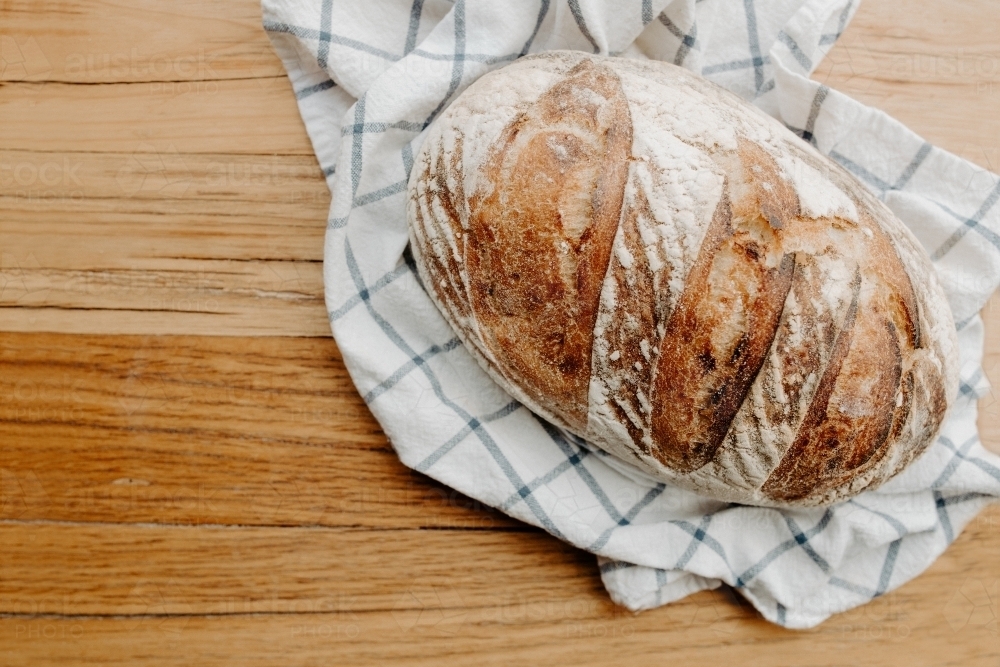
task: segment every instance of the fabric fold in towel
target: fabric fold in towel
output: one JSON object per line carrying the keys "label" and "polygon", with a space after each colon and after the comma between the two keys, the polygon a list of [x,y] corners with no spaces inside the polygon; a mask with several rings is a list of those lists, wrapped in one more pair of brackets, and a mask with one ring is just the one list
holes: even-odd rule
{"label": "fabric fold in towel", "polygon": [[[1000,459],[981,446],[976,425],[977,399],[989,390],[982,369],[983,325],[978,312],[1000,281],[1000,178],[929,144],[891,118],[809,78],[858,8],[855,0],[649,0],[626,4],[596,0],[514,0],[502,3],[431,0],[263,0],[263,22],[291,80],[306,127],[333,195],[326,237],[324,277],[331,328],[353,380],[404,464],[597,556],[602,579],[613,600],[633,610],[647,609],[726,583],[742,593],[770,622],[803,629],[888,592],[924,571],[985,505],[1000,497]],[[495,385],[461,345],[420,285],[409,254],[405,203],[407,179],[425,129],[451,100],[480,76],[527,54],[554,49],[661,60],[688,68],[752,102],[854,174],[911,228],[933,259],[957,323],[961,358],[961,391],[936,443],[903,473],[879,489],[831,508],[780,510],[726,504],[667,486],[534,416]]]}

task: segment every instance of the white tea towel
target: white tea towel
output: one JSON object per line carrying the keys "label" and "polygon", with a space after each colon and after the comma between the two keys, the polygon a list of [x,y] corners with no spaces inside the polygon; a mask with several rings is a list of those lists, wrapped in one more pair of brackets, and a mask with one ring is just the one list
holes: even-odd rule
{"label": "white tea towel", "polygon": [[[325,248],[326,299],[332,330],[353,380],[405,464],[598,556],[604,582],[614,600],[634,610],[654,607],[724,582],[742,592],[770,622],[802,629],[887,592],[923,572],[983,506],[1000,496],[1000,460],[981,447],[976,427],[976,400],[988,388],[982,372],[983,326],[977,313],[1000,280],[1000,182],[996,176],[928,144],[893,119],[807,78],[853,16],[855,0],[607,0],[380,0],[263,0],[264,25],[290,76],[306,126],[333,194]],[[882,488],[832,508],[788,511],[729,505],[665,485],[538,419],[496,386],[461,345],[418,282],[407,247],[405,193],[408,174],[428,123],[476,78],[523,55],[556,48],[669,61],[688,68],[750,100],[855,174],[910,226],[934,260],[957,322],[961,352],[961,392],[937,442],[915,464]]]}

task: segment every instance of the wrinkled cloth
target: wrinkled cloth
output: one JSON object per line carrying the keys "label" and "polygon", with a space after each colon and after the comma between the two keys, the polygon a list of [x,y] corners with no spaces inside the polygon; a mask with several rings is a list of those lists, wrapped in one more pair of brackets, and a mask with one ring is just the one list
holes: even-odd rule
{"label": "wrinkled cloth", "polygon": [[[628,3],[594,0],[511,0],[503,3],[432,0],[263,0],[263,23],[288,72],[310,137],[333,194],[325,245],[324,281],[331,328],[353,380],[404,464],[597,556],[603,581],[613,600],[633,610],[652,608],[725,582],[743,594],[770,622],[802,629],[896,588],[927,568],[983,506],[1000,496],[1000,459],[981,447],[976,426],[977,399],[989,389],[982,371],[983,325],[978,312],[1000,281],[1000,181],[997,176],[929,144],[892,118],[808,78],[847,25],[857,6],[852,0],[650,0]],[[957,322],[962,386],[939,438],[913,465],[881,488],[831,508],[780,510],[726,504],[668,486],[541,420],[502,391],[469,355],[420,285],[409,253],[405,203],[407,178],[428,124],[476,78],[521,56],[555,48],[671,62],[694,71],[752,102],[857,176],[911,228],[931,256]]]}

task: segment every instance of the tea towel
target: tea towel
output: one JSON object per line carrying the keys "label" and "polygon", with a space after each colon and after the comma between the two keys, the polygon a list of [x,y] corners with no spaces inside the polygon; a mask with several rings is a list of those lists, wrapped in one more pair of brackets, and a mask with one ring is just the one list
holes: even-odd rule
{"label": "tea towel", "polygon": [[[324,281],[331,328],[354,382],[405,464],[597,556],[603,581],[613,599],[633,610],[655,607],[725,582],[746,597],[770,621],[791,628],[806,628],[894,589],[926,569],[982,507],[1000,496],[1000,459],[981,447],[976,426],[977,399],[989,390],[982,371],[983,327],[978,312],[1000,281],[1000,178],[931,145],[893,119],[808,78],[857,10],[856,0],[505,0],[263,0],[263,21],[293,85],[303,119],[333,195],[325,244]],[[685,67],[744,97],[855,174],[913,230],[933,259],[957,323],[961,357],[961,391],[937,441],[909,469],[879,489],[830,508],[781,510],[729,505],[666,485],[539,419],[499,389],[468,354],[421,287],[408,252],[405,194],[408,175],[428,124],[475,79],[526,54],[555,49],[571,49],[623,57],[659,59]]]}

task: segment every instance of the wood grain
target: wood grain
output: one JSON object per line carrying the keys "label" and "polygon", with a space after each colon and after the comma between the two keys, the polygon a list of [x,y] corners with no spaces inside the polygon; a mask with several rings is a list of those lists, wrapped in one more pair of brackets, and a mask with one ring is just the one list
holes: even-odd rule
{"label": "wood grain", "polygon": [[289,81],[261,26],[258,2],[178,2],[167,7],[147,0],[127,5],[97,1],[63,2],[41,19],[35,2],[0,3],[0,34],[11,60],[0,71],[0,330],[87,333],[325,336],[330,332],[322,300],[321,257],[329,193],[296,109]]}
{"label": "wood grain", "polygon": [[332,338],[125,337],[6,333],[0,335],[0,432],[4,448],[0,463],[0,519],[260,525],[310,525],[409,528],[419,527],[485,529],[522,525],[402,465],[352,384]]}
{"label": "wood grain", "polygon": [[[121,661],[176,660],[175,649],[198,646],[196,655],[211,655],[210,638],[230,647],[214,660],[277,665],[289,649],[299,658],[335,654],[346,664],[439,664],[444,657],[457,664],[555,661],[594,665],[608,664],[607,652],[625,651],[639,664],[661,663],[665,653],[687,665],[699,660],[733,660],[750,665],[881,664],[891,654],[895,665],[994,665],[1000,654],[995,632],[996,577],[974,571],[983,554],[965,547],[994,533],[1000,510],[987,509],[925,575],[863,608],[836,617],[814,630],[794,633],[768,624],[728,589],[698,594],[672,605],[634,616],[609,602],[589,557],[541,533],[479,533],[444,531],[350,531],[327,529],[129,526],[1,523],[0,538],[6,546],[0,562],[11,578],[0,585],[0,604],[9,617],[0,620],[0,636],[23,661],[44,656],[42,651],[93,651],[98,659],[117,644]],[[264,633],[275,645],[268,648],[238,639],[248,632]],[[475,560],[455,561],[454,552],[477,553]],[[837,650],[837,662],[823,662],[827,650]]]}
{"label": "wood grain", "polygon": [[[1000,509],[986,509],[926,573],[895,591],[806,632],[785,631],[766,622],[731,589],[705,592],[636,616],[609,602],[591,557],[403,467],[355,390],[329,332],[322,296],[321,258],[329,195],[281,66],[261,28],[258,0],[151,2],[0,0],[0,350],[0,664],[257,665],[606,664],[621,657],[631,664],[718,662],[759,665],[999,665]],[[867,0],[817,73],[818,80],[889,112],[935,143],[994,171],[1000,167],[1000,49],[995,41],[1000,18],[990,0],[967,0],[960,4]],[[1000,388],[1000,302],[995,294],[983,313],[987,325],[986,374]],[[1000,403],[993,392],[980,401],[980,426],[985,445],[1000,452]]]}
{"label": "wood grain", "polygon": [[[919,634],[892,616],[892,602],[872,602],[880,620],[849,622],[830,621],[820,631],[790,635],[759,619],[745,620],[723,593],[697,594],[675,612],[677,617],[632,616],[610,611],[598,619],[552,618],[559,613],[543,601],[515,602],[487,613],[502,620],[507,614],[531,620],[517,624],[494,621],[473,624],[463,612],[422,610],[418,613],[373,612],[345,618],[337,614],[291,614],[172,617],[37,617],[32,619],[0,618],[0,639],[7,641],[10,667],[44,664],[107,665],[188,665],[195,656],[204,664],[255,666],[287,666],[290,654],[302,665],[454,665],[567,664],[598,667],[609,664],[609,656],[637,666],[672,664],[692,665],[707,659],[754,667],[797,667],[804,665],[863,667],[902,664],[918,667],[994,667],[996,653],[979,653],[975,647],[982,630],[954,633],[939,624]],[[413,591],[416,598],[434,597],[435,592]]]}
{"label": "wood grain", "polygon": [[1000,43],[996,38],[1000,13],[992,0],[966,0],[956,3],[924,2],[902,6],[895,1],[863,1],[849,27],[814,72],[813,78],[856,99],[885,111],[934,144],[995,172],[1000,172],[1000,116],[995,111],[1000,101]]}
{"label": "wood grain", "polygon": [[[0,151],[0,319],[0,328],[10,331],[54,330],[79,333],[196,333],[242,335],[326,335],[329,330],[322,299],[321,248],[330,196],[314,157],[222,154],[90,153]],[[38,243],[40,227],[45,229],[46,243]]]}
{"label": "wood grain", "polygon": [[986,331],[986,340],[984,348],[983,368],[990,385],[988,393],[980,399],[978,425],[981,439],[985,447],[993,452],[1000,453],[1000,292],[995,292],[985,306],[981,314],[984,320]]}
{"label": "wood grain", "polygon": [[0,142],[6,149],[56,152],[67,151],[96,152],[112,151],[129,155],[150,152],[167,155],[177,152],[184,156],[199,153],[227,153],[241,155],[301,154],[307,147],[300,118],[280,113],[281,101],[290,99],[289,82],[262,88],[254,79],[222,79],[203,91],[189,92],[185,86],[121,83],[93,85],[78,85],[59,83],[5,82],[0,112],[5,121],[0,128]]}
{"label": "wood grain", "polygon": [[[285,72],[262,31],[260,6],[252,2],[227,2],[223,0],[174,0],[167,5],[150,0],[133,0],[127,4],[100,0],[60,0],[41,7],[33,0],[5,0],[2,4],[4,15],[4,34],[13,37],[23,58],[4,69],[0,81],[57,82],[74,84],[215,81],[230,79],[254,79],[259,85],[286,84]],[[302,154],[313,155],[307,148]]]}

